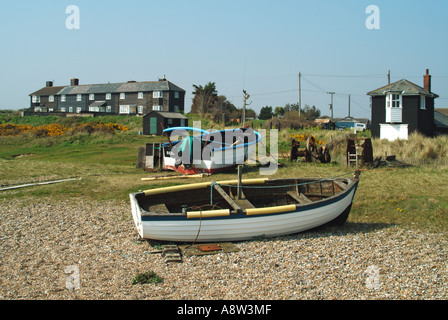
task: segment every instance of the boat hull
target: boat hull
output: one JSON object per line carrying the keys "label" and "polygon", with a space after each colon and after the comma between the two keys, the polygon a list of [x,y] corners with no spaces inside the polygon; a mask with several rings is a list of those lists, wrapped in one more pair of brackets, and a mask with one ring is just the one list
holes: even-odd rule
{"label": "boat hull", "polygon": [[201,160],[193,162],[191,165],[186,165],[182,164],[176,166],[176,158],[168,156],[165,156],[164,161],[164,170],[171,170],[179,172],[183,174],[210,173],[216,173],[225,172],[235,167],[240,164],[244,164],[250,154],[255,151],[256,146],[255,144],[244,148],[236,148],[233,150],[221,150],[213,151],[210,160]]}
{"label": "boat hull", "polygon": [[250,215],[245,213],[227,215],[225,216],[188,218],[184,216],[144,216],[134,193],[130,195],[133,217],[137,230],[141,238],[165,241],[190,242],[212,242],[249,240],[259,237],[272,237],[286,235],[301,232],[334,222],[341,224],[346,220],[354,198],[358,184],[357,179],[345,191],[338,195],[304,205],[293,205],[285,206],[286,210],[278,210],[278,207],[264,208],[263,213]]}

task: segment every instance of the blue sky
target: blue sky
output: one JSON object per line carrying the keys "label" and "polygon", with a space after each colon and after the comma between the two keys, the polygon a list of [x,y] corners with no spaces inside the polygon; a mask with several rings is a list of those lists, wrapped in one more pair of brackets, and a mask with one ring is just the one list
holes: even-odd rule
{"label": "blue sky", "polygon": [[[53,80],[55,85],[67,85],[72,77],[80,78],[80,84],[156,80],[162,76],[186,90],[186,112],[190,110],[193,85],[215,82],[219,93],[225,96],[238,107],[242,107],[244,88],[251,96],[251,107],[258,112],[264,106],[281,106],[298,101],[298,72],[302,74],[302,105],[316,105],[324,115],[329,115],[330,91],[334,92],[334,117],[342,117],[348,114],[348,94],[351,94],[351,115],[357,117],[371,117],[367,92],[387,84],[387,73],[390,69],[392,82],[404,78],[422,86],[424,70],[429,69],[432,76],[432,91],[441,96],[436,101],[436,107],[448,107],[448,18],[448,0],[415,1],[345,0],[338,1],[320,0],[311,1],[293,0],[266,1],[262,0],[186,0],[156,1],[147,0],[111,1],[21,1],[2,2],[0,66],[0,109],[29,107],[29,94],[45,85],[46,81]],[[74,4],[80,9],[80,30],[66,29],[66,7]],[[365,20],[371,15],[365,12],[368,5],[376,5],[380,11],[380,29],[367,29]]]}

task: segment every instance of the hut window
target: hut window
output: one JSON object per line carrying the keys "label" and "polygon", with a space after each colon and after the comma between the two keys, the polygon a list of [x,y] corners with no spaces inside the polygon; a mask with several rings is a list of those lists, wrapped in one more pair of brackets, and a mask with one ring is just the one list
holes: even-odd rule
{"label": "hut window", "polygon": [[425,110],[426,110],[426,100],[425,96],[421,95],[423,96],[420,96],[420,109]]}

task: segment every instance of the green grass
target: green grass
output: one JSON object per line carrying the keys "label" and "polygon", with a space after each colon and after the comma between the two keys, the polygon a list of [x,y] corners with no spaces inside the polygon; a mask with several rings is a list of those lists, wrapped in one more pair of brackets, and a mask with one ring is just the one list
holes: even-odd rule
{"label": "green grass", "polygon": [[[153,137],[139,136],[137,126],[132,130],[107,136],[97,135],[85,135],[39,138],[25,135],[17,137],[0,137],[0,185],[11,185],[78,177],[82,179],[58,184],[37,186],[6,191],[0,191],[0,198],[11,199],[23,197],[39,200],[83,197],[99,201],[114,199],[128,201],[129,193],[164,186],[202,181],[235,179],[237,175],[236,170],[199,179],[183,180],[165,180],[145,182],[140,179],[152,175],[159,175],[163,172],[149,173],[136,168],[138,148],[153,140],[164,141],[163,137]],[[381,168],[362,171],[360,183],[348,222],[370,226],[381,225],[396,225],[438,232],[448,230],[448,170],[435,164],[392,169]],[[329,177],[336,176],[352,171],[343,162],[328,164],[283,161],[277,172],[273,177],[277,178],[294,176],[319,177]],[[259,167],[247,167],[244,171],[244,177],[251,178],[260,177]],[[285,146],[290,132],[282,133],[278,135]],[[325,138],[328,132],[316,132],[320,137]],[[21,157],[16,156],[22,154],[29,154]]]}

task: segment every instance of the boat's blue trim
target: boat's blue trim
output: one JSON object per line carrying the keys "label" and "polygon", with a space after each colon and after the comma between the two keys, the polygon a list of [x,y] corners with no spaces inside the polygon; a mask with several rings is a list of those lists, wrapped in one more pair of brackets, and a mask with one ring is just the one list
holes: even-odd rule
{"label": "boat's blue trim", "polygon": [[208,131],[204,129],[194,127],[183,126],[179,127],[172,127],[164,129],[163,132],[164,133],[170,132],[176,130],[194,131],[204,133],[204,134],[209,132]]}
{"label": "boat's blue trim", "polygon": [[[351,201],[352,204],[359,183],[359,179],[348,189],[343,192],[340,196],[330,199],[325,200],[296,207],[296,210],[284,212],[260,215],[233,214],[229,216],[202,218],[203,219],[208,221],[211,220],[224,220],[241,219],[245,219],[258,218],[264,216],[271,216],[288,214],[293,213],[297,213],[302,211],[306,211],[323,207],[340,201],[345,198],[349,196],[353,189],[354,192]],[[189,221],[200,220],[201,218],[192,218],[188,219],[185,215],[173,216],[168,215],[166,216],[142,216],[142,221]]]}

